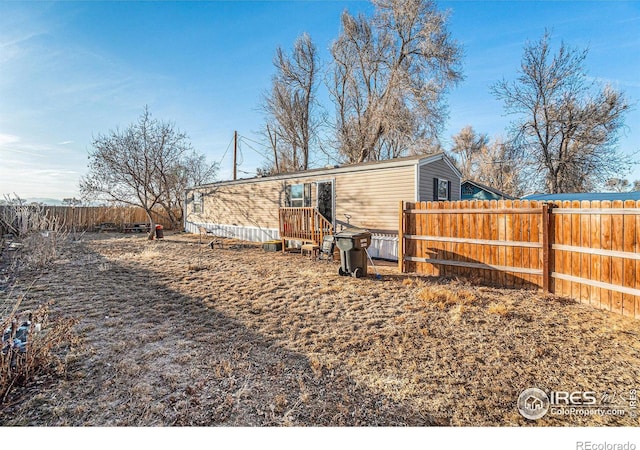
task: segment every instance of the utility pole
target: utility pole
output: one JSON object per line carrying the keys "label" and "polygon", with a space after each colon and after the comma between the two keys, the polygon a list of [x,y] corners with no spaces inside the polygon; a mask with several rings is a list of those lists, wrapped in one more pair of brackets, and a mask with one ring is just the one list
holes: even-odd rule
{"label": "utility pole", "polygon": [[233,180],[237,180],[237,142],[238,144],[237,135],[237,131],[234,131],[234,143],[233,164]]}
{"label": "utility pole", "polygon": [[272,136],[272,134],[268,124],[267,125],[267,131],[273,150],[274,154],[275,168],[275,173],[279,173],[278,159],[277,150],[277,135],[275,131],[274,132]]}
{"label": "utility pole", "polygon": [[504,160],[494,160],[494,164],[499,164],[500,171],[499,172],[499,177],[500,189],[502,200],[504,200],[504,196],[503,192],[504,188],[503,183],[504,185],[503,176],[503,166]]}

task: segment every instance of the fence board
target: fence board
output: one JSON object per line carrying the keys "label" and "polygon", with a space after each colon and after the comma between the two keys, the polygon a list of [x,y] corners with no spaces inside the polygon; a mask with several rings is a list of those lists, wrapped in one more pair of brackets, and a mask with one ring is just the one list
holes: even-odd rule
{"label": "fence board", "polygon": [[[552,215],[552,221],[553,231],[552,244],[554,245],[559,242],[562,242],[562,227],[558,220],[558,216]],[[553,251],[553,268],[552,272],[559,272],[563,266],[563,253],[559,251]],[[551,285],[551,292],[555,292],[558,295],[562,295],[563,287],[563,281],[552,277],[550,281]],[[560,202],[553,202],[553,212],[560,206]]]}
{"label": "fence board", "polygon": [[[600,268],[600,261],[602,256],[596,252],[601,248],[601,230],[600,225],[601,219],[601,215],[597,214],[593,214],[589,216],[590,224],[589,248],[594,250],[590,256],[590,279],[595,280],[600,280],[601,275]],[[594,307],[601,308],[601,297],[602,289],[595,287],[590,290],[592,291],[588,302]],[[594,201],[589,205],[596,208],[600,205],[600,201]]]}
{"label": "fence board", "polygon": [[[580,215],[574,214],[570,214],[570,243],[574,246],[580,246]],[[581,275],[580,270],[580,265],[581,259],[579,253],[569,252],[571,268],[569,274],[576,278],[580,278]],[[572,283],[571,288],[571,297],[579,301],[581,300],[581,283]],[[572,210],[580,207],[580,201],[572,201],[571,206]]]}
{"label": "fence board", "polygon": [[[531,215],[529,214],[520,214],[520,220],[521,238],[522,242],[532,242],[530,237]],[[530,267],[530,249],[523,249],[521,253],[521,259],[523,267]],[[525,275],[523,278],[523,286],[529,286],[533,281],[534,283],[533,277],[529,275]],[[530,209],[530,201],[526,200],[521,203],[521,207],[524,209]]]}
{"label": "fence board", "polygon": [[[635,311],[634,316],[636,319],[640,319],[640,296],[635,296],[635,302],[634,309]],[[635,285],[635,289],[640,289],[640,263],[636,262]],[[640,215],[635,215],[636,223],[636,233],[640,233]],[[636,241],[635,252],[640,254],[640,239],[639,240],[636,235]],[[637,201],[635,206],[636,210],[640,210],[640,201]]]}
{"label": "fence board", "polygon": [[[439,235],[451,236],[451,229],[453,224],[449,224],[448,222],[451,218],[448,214],[442,215],[444,214],[440,211],[437,216],[436,227],[436,233]],[[437,249],[436,254],[436,259],[446,259],[445,255],[447,250],[447,245],[443,243],[438,243],[434,246]],[[442,276],[447,276],[448,274],[447,268],[444,266],[437,266],[437,273]],[[441,210],[445,209],[444,203],[440,202],[437,205],[437,209]],[[447,223],[443,226],[443,221],[447,221]]]}
{"label": "fence board", "polygon": [[[636,239],[635,216],[629,215],[623,215],[623,251],[632,253],[635,252]],[[635,288],[635,278],[636,260],[628,258],[623,259],[623,286],[631,288]],[[635,296],[628,294],[623,294],[622,301],[622,311],[623,315],[633,317],[635,314]],[[635,201],[629,200],[624,202],[624,209],[635,209]]]}
{"label": "fence board", "polygon": [[[513,237],[514,241],[521,242],[522,238],[521,219],[523,214],[512,214]],[[517,246],[512,247],[513,257],[513,265],[516,267],[522,267],[522,248]],[[524,281],[522,276],[515,276],[514,279],[514,287],[519,288],[523,287],[523,281]],[[522,203],[518,200],[513,202],[514,209],[520,208]]]}
{"label": "fence board", "polygon": [[[498,240],[506,240],[506,211],[503,210],[498,213]],[[503,247],[498,247],[498,266],[506,266],[506,249]],[[508,286],[506,273],[503,271],[498,272],[498,281],[499,285],[504,286]],[[504,200],[498,200],[499,207],[506,209]]]}
{"label": "fence board", "polygon": [[[610,214],[606,214],[606,210],[611,208],[611,201],[602,201],[601,206],[604,214],[600,215],[601,221],[601,248],[605,250],[612,250],[612,245],[611,235],[612,231],[612,217]],[[601,281],[605,283],[611,283],[612,256],[605,256],[601,258]],[[612,294],[610,290],[606,289],[601,289],[600,304],[601,308],[611,311],[612,309]]]}
{"label": "fence board", "polygon": [[[418,233],[427,233],[426,225],[425,221],[426,217],[425,215],[416,215],[416,229]],[[421,254],[425,254],[428,249],[428,243],[424,241],[420,241],[416,243],[418,247]],[[418,263],[418,271],[424,273],[426,269],[426,264],[422,263]],[[415,206],[419,209],[423,209],[425,205],[423,203],[419,203]]]}
{"label": "fence board", "polygon": [[[512,219],[513,215],[510,213],[504,215],[504,228],[505,226],[504,235],[506,240],[508,236],[512,237],[513,229]],[[510,267],[514,267],[513,254],[513,248],[510,246],[504,246],[505,257],[504,255],[505,266]],[[505,279],[504,283],[508,286],[514,286],[515,276],[514,272],[505,271],[504,275]],[[505,200],[505,209],[511,209],[513,205],[511,200]],[[515,240],[513,237],[511,240]]]}
{"label": "fence board", "polygon": [[[481,213],[479,217],[481,221],[481,230],[480,239],[484,240],[488,240],[491,238],[490,233],[490,217],[488,214]],[[486,264],[490,261],[491,251],[491,246],[487,244],[481,244],[481,262]],[[491,276],[491,270],[483,270],[480,274],[481,278],[486,280],[490,280]],[[484,210],[489,208],[490,204],[489,200],[483,200],[481,204],[480,208]]]}
{"label": "fence board", "polygon": [[[414,214],[407,214],[405,217],[406,229],[406,233],[410,232],[415,229],[415,222],[416,218]],[[411,255],[416,254],[416,244],[414,240],[409,240],[405,242],[405,249],[406,255]],[[409,272],[417,272],[416,263],[411,261],[407,261],[407,268]],[[407,203],[407,208],[414,208],[415,203]]]}
{"label": "fence board", "polygon": [[[623,215],[619,214],[612,214],[612,250],[617,251],[623,251],[623,226],[624,224]],[[615,285],[622,285],[623,281],[623,259],[618,257],[612,257],[611,283]],[[623,301],[621,292],[613,291],[612,294],[612,311],[622,314],[622,303]],[[613,208],[620,208],[623,206],[623,202],[619,200],[613,201]]]}
{"label": "fence board", "polygon": [[[463,239],[468,237],[469,221],[469,214],[457,214],[459,227],[458,232],[458,236],[462,237]],[[463,241],[460,246],[460,250],[458,260],[462,262],[473,262],[470,253],[470,245],[466,242]],[[469,201],[465,200],[457,204],[459,209],[469,209]],[[463,276],[467,278],[470,274],[470,270],[463,266],[461,270],[457,271]]]}
{"label": "fence board", "polygon": [[[427,233],[431,234],[433,231],[433,215],[426,215],[426,220],[427,218],[426,225]],[[435,275],[435,271],[434,266],[429,264],[424,264],[424,273],[428,275]],[[422,254],[428,255],[431,251],[431,243],[427,242]],[[432,204],[427,202],[426,209],[432,209]]]}
{"label": "fence board", "polygon": [[[535,242],[542,243],[541,230],[541,215],[539,213],[530,216],[530,222],[531,230],[530,239]],[[534,269],[542,269],[542,253],[541,249],[530,249],[530,267]],[[535,285],[542,286],[542,277],[537,276],[533,279]],[[540,211],[541,204],[536,201],[532,201],[531,206]]]}
{"label": "fence board", "polygon": [[[438,235],[440,236],[444,235],[442,223],[443,217],[439,214],[431,217],[434,217],[433,226],[434,235]],[[442,255],[442,251],[440,248],[441,244],[432,242],[431,245],[431,250],[428,255],[433,258],[440,258]],[[445,272],[442,270],[442,266],[438,266],[434,265],[433,270],[434,275],[439,276],[444,276]],[[432,209],[440,209],[443,205],[439,203],[432,204]]]}
{"label": "fence board", "polygon": [[[471,215],[465,214],[460,214],[456,215],[461,217],[460,222],[459,236],[464,239],[469,236],[468,231],[469,231],[470,223],[469,219]],[[463,241],[461,247],[462,252],[460,253],[459,260],[463,262],[474,262],[471,253],[471,246],[468,241]],[[472,272],[471,268],[464,267],[458,272],[464,277],[469,277]],[[469,209],[469,201],[465,200],[458,204],[458,209]]]}
{"label": "fence board", "polygon": [[[591,235],[590,230],[590,215],[578,215],[580,222],[580,246],[588,248],[590,244]],[[591,266],[590,255],[585,253],[580,253],[580,278],[591,279]],[[585,303],[590,303],[591,294],[590,296],[591,287],[586,284],[581,284],[580,300]],[[579,204],[577,209],[584,208],[589,208],[590,204],[590,201],[584,201]]]}
{"label": "fence board", "polygon": [[[571,214],[566,214],[561,216],[562,235],[561,240],[562,243],[571,243]],[[572,261],[571,263],[571,254],[568,252],[563,252],[563,263],[558,272],[571,274]],[[572,283],[565,280],[563,287],[563,293],[562,295],[570,297],[572,296]],[[562,201],[562,207],[564,208],[571,209],[571,201]]]}

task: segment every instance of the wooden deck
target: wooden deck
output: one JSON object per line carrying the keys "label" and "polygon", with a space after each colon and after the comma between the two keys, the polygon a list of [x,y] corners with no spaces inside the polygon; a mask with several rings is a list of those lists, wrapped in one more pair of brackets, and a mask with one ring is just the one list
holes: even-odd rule
{"label": "wooden deck", "polygon": [[306,207],[284,207],[279,209],[279,229],[280,237],[283,243],[283,252],[286,251],[286,241],[298,241],[304,244],[309,243],[315,245],[321,245],[325,235],[332,235],[334,231],[331,223],[319,213],[316,208]]}

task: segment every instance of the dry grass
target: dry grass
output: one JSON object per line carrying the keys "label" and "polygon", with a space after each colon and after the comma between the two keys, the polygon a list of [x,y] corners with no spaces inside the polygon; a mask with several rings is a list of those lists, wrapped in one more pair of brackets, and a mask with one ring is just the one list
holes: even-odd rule
{"label": "dry grass", "polygon": [[488,306],[487,311],[491,314],[496,314],[503,317],[507,316],[510,313],[511,309],[510,307],[503,303],[492,303]]}
{"label": "dry grass", "polygon": [[85,242],[70,246],[62,259],[40,279],[24,302],[35,302],[44,297],[56,299],[55,311],[59,316],[81,318],[76,328],[85,345],[69,355],[70,365],[56,383],[44,384],[10,399],[10,406],[0,410],[0,423],[7,425],[97,425],[104,426],[205,425],[284,426],[515,425],[639,425],[630,417],[551,417],[530,423],[520,416],[514,404],[521,390],[532,386],[548,390],[587,390],[622,394],[637,386],[640,374],[640,322],[563,300],[528,292],[473,286],[463,281],[447,281],[398,275],[393,267],[376,265],[383,279],[338,277],[338,263],[312,261],[304,256],[262,252],[259,247],[241,246],[201,250],[197,236],[175,235],[151,242],[139,236],[85,235]]}
{"label": "dry grass", "polygon": [[457,310],[463,310],[465,305],[471,305],[477,299],[474,293],[466,289],[453,289],[449,286],[443,286],[437,285],[423,288],[418,292],[417,297],[425,303],[432,303],[443,309],[455,305]]}

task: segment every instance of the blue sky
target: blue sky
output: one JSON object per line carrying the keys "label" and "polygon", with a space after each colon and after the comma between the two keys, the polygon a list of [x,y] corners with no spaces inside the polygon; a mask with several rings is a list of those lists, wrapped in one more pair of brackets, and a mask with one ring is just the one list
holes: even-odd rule
{"label": "blue sky", "polygon": [[[372,12],[368,1],[160,1],[126,2],[71,1],[49,2],[0,0],[0,195],[16,193],[22,197],[66,198],[78,195],[78,179],[85,173],[92,136],[133,123],[147,104],[156,118],[175,122],[188,135],[194,147],[213,161],[221,162],[220,179],[230,178],[232,162],[228,149],[235,129],[244,137],[239,176],[252,176],[264,159],[248,145],[261,152],[266,151],[256,144],[263,117],[257,107],[263,92],[268,89],[273,72],[272,59],[277,45],[289,50],[298,34],[309,32],[326,64],[329,59],[328,48],[339,33],[339,18],[342,10]],[[525,42],[540,39],[546,27],[552,31],[554,45],[562,41],[576,48],[590,48],[586,64],[590,76],[624,91],[636,108],[626,117],[627,130],[618,143],[622,152],[640,151],[640,1],[459,1],[439,1],[440,8],[450,10],[449,28],[453,37],[464,47],[464,81],[448,95],[450,117],[442,139],[447,149],[451,136],[467,124],[491,136],[504,135],[511,118],[504,116],[502,106],[489,92],[489,85],[503,78],[515,79]],[[627,176],[631,180],[640,179],[640,166]],[[326,99],[326,89],[319,86],[320,99]]]}

